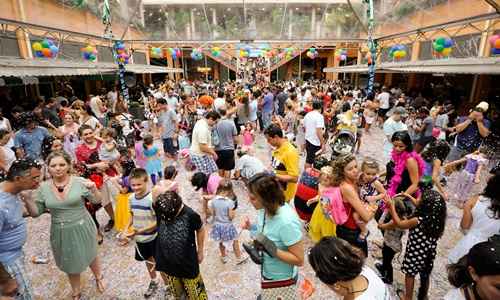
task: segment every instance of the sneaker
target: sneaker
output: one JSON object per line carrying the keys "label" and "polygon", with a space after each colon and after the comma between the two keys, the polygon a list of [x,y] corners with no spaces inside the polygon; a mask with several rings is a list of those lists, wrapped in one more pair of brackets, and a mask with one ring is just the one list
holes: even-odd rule
{"label": "sneaker", "polygon": [[236,265],[239,265],[244,263],[248,260],[249,256],[245,254],[242,254],[240,258],[237,258],[236,263]]}
{"label": "sneaker", "polygon": [[221,256],[220,258],[222,263],[225,264],[229,261],[228,260],[227,256]]}
{"label": "sneaker", "polygon": [[114,226],[114,220],[109,220],[107,224],[104,229],[105,232],[108,232],[112,230]]}
{"label": "sneaker", "polygon": [[158,283],[154,281],[151,281],[146,292],[144,293],[144,297],[147,298],[149,298],[155,294],[158,289]]}

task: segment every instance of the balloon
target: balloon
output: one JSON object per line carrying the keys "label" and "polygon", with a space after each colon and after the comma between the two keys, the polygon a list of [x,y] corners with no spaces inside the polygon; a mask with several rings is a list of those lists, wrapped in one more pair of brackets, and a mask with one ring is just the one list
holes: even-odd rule
{"label": "balloon", "polygon": [[347,58],[347,56],[345,55],[341,55],[341,60],[346,60]]}
{"label": "balloon", "polygon": [[435,51],[441,53],[444,49],[443,45],[437,44],[436,44],[434,48]]}
{"label": "balloon", "polygon": [[51,52],[49,48],[43,48],[42,50],[43,56],[48,58],[51,57]]}
{"label": "balloon", "polygon": [[493,35],[488,39],[491,45],[494,46],[495,42],[499,39],[500,39],[500,35]]}
{"label": "balloon", "polygon": [[500,55],[500,49],[496,48],[493,48],[492,51],[494,55]]}
{"label": "balloon", "polygon": [[41,51],[42,49],[43,48],[41,43],[39,42],[35,42],[34,44],[33,42],[32,48],[36,51]]}
{"label": "balloon", "polygon": [[444,48],[441,54],[444,56],[449,56],[451,54],[452,50],[452,48]]}
{"label": "balloon", "polygon": [[50,46],[49,41],[46,39],[44,39],[41,43],[41,44],[43,47],[44,48],[49,48]]}
{"label": "balloon", "polygon": [[449,38],[445,40],[444,48],[445,46],[445,48],[449,48],[453,46],[453,40]]}
{"label": "balloon", "polygon": [[39,51],[35,51],[35,56],[40,58],[44,56],[41,50]]}
{"label": "balloon", "polygon": [[54,41],[51,39],[46,39],[50,49],[50,46],[54,45]]}
{"label": "balloon", "polygon": [[85,60],[89,60],[90,58],[90,54],[87,52],[83,52],[83,57]]}
{"label": "balloon", "polygon": [[499,49],[500,49],[500,39],[498,39],[495,41],[494,48]]}
{"label": "balloon", "polygon": [[445,39],[444,37],[440,37],[435,40],[435,41],[437,45],[439,45],[444,46],[445,44]]}
{"label": "balloon", "polygon": [[57,46],[53,45],[51,47],[50,45],[50,50],[52,53],[54,57],[57,53],[58,53],[59,49]]}

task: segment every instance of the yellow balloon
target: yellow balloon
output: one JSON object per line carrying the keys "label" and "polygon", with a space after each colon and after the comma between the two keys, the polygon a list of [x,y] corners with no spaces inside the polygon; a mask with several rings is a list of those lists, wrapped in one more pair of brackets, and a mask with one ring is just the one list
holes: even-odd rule
{"label": "yellow balloon", "polygon": [[35,51],[41,51],[43,47],[42,47],[41,43],[37,42],[34,42],[32,46]]}
{"label": "yellow balloon", "polygon": [[442,55],[445,56],[449,56],[451,54],[452,50],[451,46],[450,48],[444,48],[442,52]]}

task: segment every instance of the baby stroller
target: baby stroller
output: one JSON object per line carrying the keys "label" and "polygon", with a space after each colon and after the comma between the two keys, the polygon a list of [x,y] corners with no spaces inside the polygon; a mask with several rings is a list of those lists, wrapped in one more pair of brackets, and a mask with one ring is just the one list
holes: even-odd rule
{"label": "baby stroller", "polygon": [[332,150],[332,160],[336,159],[339,156],[347,154],[353,153],[355,149],[357,133],[356,135],[357,125],[352,124],[352,115],[348,114],[343,114],[339,116],[339,121],[336,132],[329,141],[329,144]]}

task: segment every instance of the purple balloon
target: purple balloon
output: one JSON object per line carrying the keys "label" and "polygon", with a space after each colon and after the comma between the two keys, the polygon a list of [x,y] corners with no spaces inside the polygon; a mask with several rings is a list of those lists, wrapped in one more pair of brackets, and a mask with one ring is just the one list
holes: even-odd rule
{"label": "purple balloon", "polygon": [[500,55],[500,48],[493,48],[492,50],[494,55]]}

